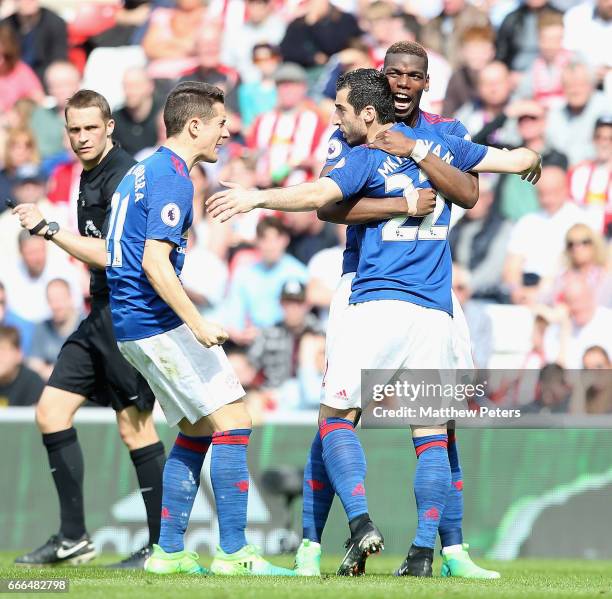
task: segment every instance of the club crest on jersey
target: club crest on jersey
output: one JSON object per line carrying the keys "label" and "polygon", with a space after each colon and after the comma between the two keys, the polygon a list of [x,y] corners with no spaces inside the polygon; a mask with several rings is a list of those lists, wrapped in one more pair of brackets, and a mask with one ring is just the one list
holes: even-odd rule
{"label": "club crest on jersey", "polygon": [[161,218],[164,224],[170,227],[174,227],[178,225],[180,220],[180,209],[177,204],[173,203],[169,203],[164,206],[161,211]]}
{"label": "club crest on jersey", "polygon": [[341,154],[342,150],[342,146],[341,142],[337,139],[334,138],[329,140],[328,148],[327,153],[327,159],[330,160],[337,158]]}

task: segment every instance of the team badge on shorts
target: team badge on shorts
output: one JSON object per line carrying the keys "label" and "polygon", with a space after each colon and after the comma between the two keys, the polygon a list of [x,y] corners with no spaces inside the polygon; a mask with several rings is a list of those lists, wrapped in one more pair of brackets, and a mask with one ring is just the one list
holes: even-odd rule
{"label": "team badge on shorts", "polygon": [[226,376],[226,383],[229,387],[234,388],[239,387],[240,383],[236,375],[232,373],[228,373]]}
{"label": "team badge on shorts", "polygon": [[170,227],[173,227],[179,224],[180,218],[180,209],[177,204],[173,203],[169,203],[164,206],[161,211],[161,218],[164,224]]}

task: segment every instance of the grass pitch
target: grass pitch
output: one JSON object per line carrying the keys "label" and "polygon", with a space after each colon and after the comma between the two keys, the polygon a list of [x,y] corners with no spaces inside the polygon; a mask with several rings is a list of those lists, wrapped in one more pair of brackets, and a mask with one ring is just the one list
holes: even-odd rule
{"label": "grass pitch", "polygon": [[[37,579],[66,578],[70,580],[69,598],[120,598],[133,599],[148,598],[159,599],[183,597],[206,597],[216,599],[277,599],[289,597],[293,599],[334,598],[359,599],[386,598],[417,599],[503,598],[612,597],[612,562],[599,561],[561,560],[521,560],[499,563],[477,560],[480,565],[498,570],[503,574],[500,580],[484,581],[439,578],[440,561],[436,560],[433,579],[396,578],[390,575],[402,560],[401,556],[384,555],[371,558],[368,562],[368,575],[357,579],[335,577],[334,573],[341,556],[326,556],[323,561],[323,569],[326,574],[321,578],[245,578],[172,576],[160,577],[137,571],[116,571],[104,569],[102,565],[113,561],[116,556],[104,556],[95,561],[94,565],[75,568],[52,568],[40,569],[18,568],[11,565],[15,554],[1,553],[0,558],[0,579]],[[293,559],[290,555],[272,558],[275,564],[291,567]],[[20,596],[40,597],[40,594],[20,594]],[[200,561],[207,566],[211,561],[205,558]]]}

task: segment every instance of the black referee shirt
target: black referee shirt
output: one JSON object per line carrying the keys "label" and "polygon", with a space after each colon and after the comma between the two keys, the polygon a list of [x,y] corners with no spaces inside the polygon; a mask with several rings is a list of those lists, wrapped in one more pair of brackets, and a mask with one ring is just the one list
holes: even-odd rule
{"label": "black referee shirt", "polygon": [[[102,238],[106,237],[111,208],[111,201],[117,187],[127,172],[136,162],[131,156],[116,144],[97,166],[90,170],[82,172],[80,180],[77,208],[78,226],[81,235],[89,237]],[[91,268],[91,277],[90,292],[92,297],[97,296],[108,295],[108,290],[105,270]]]}

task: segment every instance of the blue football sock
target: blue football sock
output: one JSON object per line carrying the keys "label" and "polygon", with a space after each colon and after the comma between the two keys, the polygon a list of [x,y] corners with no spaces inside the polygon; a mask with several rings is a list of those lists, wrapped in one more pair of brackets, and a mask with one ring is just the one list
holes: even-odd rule
{"label": "blue football sock", "polygon": [[304,472],[303,489],[303,511],[302,515],[303,529],[303,538],[320,543],[323,530],[331,508],[334,496],[334,490],[327,473],[323,459],[323,447],[320,434],[318,429],[313,440]]}
{"label": "blue football sock", "polygon": [[323,449],[322,455],[327,472],[335,492],[340,498],[349,521],[361,515],[368,513],[368,508],[365,488],[366,462],[364,453],[351,421],[340,418],[328,418],[320,426],[320,433]]}
{"label": "blue football sock", "polygon": [[219,526],[220,546],[224,552],[230,554],[236,552],[246,545],[245,531],[247,520],[247,511],[249,480],[249,475],[247,463],[247,450],[251,429],[235,429],[222,432],[214,433],[212,443],[211,480],[216,502]]}
{"label": "blue football sock", "polygon": [[184,550],[184,536],[188,523],[191,510],[199,488],[201,470],[205,456],[211,441],[211,437],[190,437],[179,433],[174,445],[167,458],[163,473],[163,483],[161,524],[159,544],[164,551],[171,553]]}
{"label": "blue football sock", "polygon": [[458,545],[463,543],[462,527],[463,513],[463,485],[462,474],[455,435],[455,430],[448,430],[448,454],[451,472],[451,485],[446,505],[442,514],[439,526],[439,531],[442,547],[448,547],[454,545]]}
{"label": "blue football sock", "polygon": [[414,490],[416,501],[418,517],[418,525],[416,534],[413,544],[419,547],[434,548],[441,516],[446,504],[451,482],[450,466],[447,451],[447,434],[441,434],[415,438],[413,438],[417,458],[417,465],[414,480]]}

